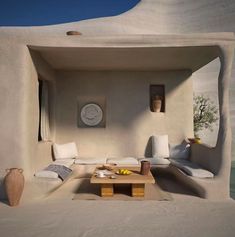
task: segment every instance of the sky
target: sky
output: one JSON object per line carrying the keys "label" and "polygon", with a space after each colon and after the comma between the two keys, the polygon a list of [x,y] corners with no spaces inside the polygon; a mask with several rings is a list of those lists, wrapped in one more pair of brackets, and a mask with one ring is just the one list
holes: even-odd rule
{"label": "sky", "polygon": [[140,0],[2,0],[0,7],[0,26],[38,26],[72,22],[88,19],[108,16],[112,16],[120,14],[134,7]]}

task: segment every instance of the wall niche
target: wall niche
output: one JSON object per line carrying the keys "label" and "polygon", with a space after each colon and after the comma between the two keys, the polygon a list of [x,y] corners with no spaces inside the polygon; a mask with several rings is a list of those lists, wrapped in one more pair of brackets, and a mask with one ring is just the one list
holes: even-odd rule
{"label": "wall niche", "polygon": [[150,108],[151,112],[165,112],[165,86],[163,85],[150,85]]}

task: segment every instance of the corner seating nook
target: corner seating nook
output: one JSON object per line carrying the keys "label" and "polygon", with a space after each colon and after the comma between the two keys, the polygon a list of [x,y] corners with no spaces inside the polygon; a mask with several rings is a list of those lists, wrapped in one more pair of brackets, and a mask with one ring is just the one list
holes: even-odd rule
{"label": "corner seating nook", "polygon": [[[165,168],[175,175],[176,178],[184,183],[189,185],[196,190],[201,197],[211,199],[224,199],[229,198],[229,182],[231,162],[231,135],[229,113],[229,81],[230,81],[234,50],[234,35],[225,33],[208,34],[180,36],[143,36],[143,38],[137,36],[123,37],[120,38],[116,37],[105,40],[105,45],[127,47],[133,44],[135,47],[148,46],[154,47],[165,50],[159,52],[165,52],[165,56],[169,59],[168,64],[162,64],[158,65],[159,69],[171,68],[176,70],[182,68],[189,68],[193,72],[197,70],[218,57],[220,60],[221,66],[218,81],[218,89],[219,111],[220,116],[218,137],[216,146],[213,148],[200,144],[193,144],[191,147],[190,161],[195,163],[214,174],[214,178],[208,179],[201,179],[189,176],[181,171],[172,164],[164,165]],[[79,48],[95,45],[102,48],[104,45],[101,39],[89,39],[87,43],[79,42]],[[50,49],[50,47],[30,46],[31,50],[45,50]],[[174,58],[179,59],[178,55],[183,55],[179,64],[174,61]],[[62,47],[61,53],[66,50],[66,47]],[[55,48],[51,47],[52,53]]]}
{"label": "corner seating nook", "polygon": [[[107,158],[79,158],[75,159],[78,153],[77,152],[75,143],[70,143],[66,144],[60,145],[55,144],[53,145],[54,157],[58,159],[51,164],[66,166],[67,167],[71,167],[73,171],[70,177],[69,177],[63,181],[59,178],[57,173],[50,171],[43,170],[35,173],[35,180],[37,184],[43,188],[44,194],[48,194],[59,187],[66,181],[72,178],[90,178],[92,175],[97,165],[111,164],[115,164],[119,166],[140,166],[140,161],[144,159],[142,158],[137,159],[132,157],[114,158],[105,159]],[[207,198],[206,194],[205,189],[207,189],[207,185],[211,185],[213,182],[213,178],[208,178],[209,176],[206,176],[207,178],[193,177],[184,172],[176,165],[174,159],[166,159],[146,158],[152,163],[151,167],[157,171],[160,169],[164,169],[164,170],[173,174],[175,178],[186,185],[190,186],[200,197]],[[152,147],[153,153],[157,148],[154,142],[154,140],[152,137]],[[192,150],[197,149],[199,144],[191,144]],[[192,165],[196,163],[194,163],[188,160],[187,163]],[[200,167],[202,172],[204,171],[210,174],[211,173],[205,170]],[[195,174],[197,176],[201,173],[197,171]],[[65,147],[59,151],[58,147]],[[198,167],[194,168],[191,169],[196,171]],[[185,162],[185,159],[181,157],[178,161],[183,159]],[[192,152],[191,155],[189,158],[192,158]],[[156,159],[158,164],[156,164],[155,160]],[[163,161],[161,165],[161,160]]]}

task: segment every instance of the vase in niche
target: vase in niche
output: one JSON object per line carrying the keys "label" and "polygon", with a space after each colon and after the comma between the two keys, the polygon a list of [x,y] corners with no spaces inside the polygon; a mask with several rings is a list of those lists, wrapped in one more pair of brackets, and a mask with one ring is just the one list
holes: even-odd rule
{"label": "vase in niche", "polygon": [[152,104],[153,112],[161,112],[162,102],[162,97],[157,95],[158,96],[154,96],[152,100]]}
{"label": "vase in niche", "polygon": [[19,203],[23,192],[24,186],[24,182],[23,169],[13,168],[9,168],[11,169],[6,169],[7,174],[6,175],[4,180],[5,188],[9,203],[10,206],[17,206]]}

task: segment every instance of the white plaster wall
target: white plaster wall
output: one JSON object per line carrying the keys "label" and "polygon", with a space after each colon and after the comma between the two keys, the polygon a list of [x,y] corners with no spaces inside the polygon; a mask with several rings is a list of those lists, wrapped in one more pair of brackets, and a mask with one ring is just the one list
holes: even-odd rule
{"label": "white plaster wall", "polygon": [[[24,168],[24,174],[26,178],[31,178],[35,171],[51,162],[51,143],[47,142],[38,142],[39,111],[38,82],[38,78],[41,77],[45,80],[48,80],[50,83],[50,96],[51,104],[54,105],[54,89],[55,91],[54,71],[48,66],[44,60],[39,57],[32,56],[29,50],[26,46],[22,46],[24,50],[24,57],[21,62],[24,63],[22,67],[24,73],[22,77],[20,77],[23,81],[20,86],[15,88],[15,95],[19,94],[19,90],[23,90],[23,95],[18,101],[20,106],[15,106],[15,116],[12,112],[12,122],[11,120],[11,116],[8,115],[11,124],[18,120],[21,124],[20,126],[22,130],[20,135],[23,136],[24,142],[19,137],[18,142],[21,143],[22,148],[22,152],[21,154],[18,149],[18,153],[15,157],[13,152],[9,152],[8,160],[13,163],[8,165],[5,161],[1,163],[6,167],[20,167]],[[52,137],[53,139],[54,131],[53,115],[54,111],[53,106],[51,106],[51,117]],[[16,164],[16,157],[22,155],[22,159]],[[7,143],[5,147],[9,147],[10,150],[13,147],[11,143]],[[19,107],[23,105],[23,109]],[[17,136],[15,138],[17,141]]]}
{"label": "white plaster wall", "polygon": [[233,0],[200,0],[196,1],[192,0],[143,0],[132,9],[118,16],[93,19],[76,22],[50,26],[34,27],[2,27],[2,30],[9,34],[17,34],[22,35],[22,30],[26,35],[37,34],[41,36],[46,35],[64,35],[65,31],[70,30],[77,30],[86,35],[91,35],[130,34],[159,34],[182,33],[199,33],[235,31],[234,21],[235,3]]}
{"label": "white plaster wall", "polygon": [[[28,134],[27,149],[29,152],[28,156],[29,156],[31,161],[30,178],[38,169],[43,168],[52,162],[52,154],[51,145],[55,135],[55,77],[55,73],[53,69],[39,56],[41,55],[31,52],[29,56],[30,64],[29,62],[30,70],[31,74],[29,82],[27,83],[28,87],[27,92],[28,100],[27,98],[28,108],[27,124],[28,126],[26,130]],[[38,141],[39,117],[39,88],[38,79],[43,80],[47,80],[49,87],[49,100],[50,114],[49,116],[51,141],[46,142]]]}
{"label": "white plaster wall", "polygon": [[[0,99],[1,125],[2,137],[0,151],[3,166],[0,171],[2,177],[5,173],[5,168],[25,164],[26,167],[31,168],[28,161],[29,155],[26,153],[30,146],[29,140],[31,131],[27,132],[28,127],[23,121],[27,121],[27,116],[31,113],[35,112],[29,102],[33,97],[36,104],[35,95],[28,94],[24,94],[25,88],[34,88],[36,85],[25,85],[31,76],[25,63],[31,64],[26,44],[46,44],[51,42],[45,36],[52,36],[55,42],[64,40],[66,31],[71,30],[80,30],[84,35],[103,36],[129,34],[158,34],[191,33],[213,32],[230,31],[235,32],[235,1],[229,0],[200,0],[196,1],[190,0],[173,0],[169,1],[161,0],[142,0],[137,6],[128,12],[116,17],[109,17],[53,26],[41,27],[1,27],[0,30],[1,43],[0,48],[0,68],[1,76]],[[213,69],[207,69],[201,73],[194,75],[194,87],[197,92],[201,91],[215,95],[216,91],[215,80],[217,81]],[[231,117],[233,133],[233,159],[235,159],[235,112],[235,89],[234,70],[230,91]],[[35,130],[36,125],[32,125]],[[76,41],[75,37],[72,42]],[[28,147],[24,146],[28,143]]]}
{"label": "white plaster wall", "polygon": [[[24,66],[24,64],[27,60],[27,48],[21,45],[11,45],[10,43],[2,41],[0,47],[0,62],[1,60],[0,69],[1,73],[0,102],[0,109],[1,121],[0,125],[1,137],[5,139],[1,139],[0,154],[1,163],[0,172],[0,176],[5,176],[5,169],[9,167],[20,167],[24,164],[27,172],[30,166],[30,162],[27,158],[26,154],[27,152],[22,145],[26,140],[25,125],[24,121],[27,113],[26,98],[25,91],[27,88],[27,84],[24,80],[30,77],[28,70]],[[10,56],[14,54],[14,57]]]}
{"label": "white plaster wall", "polygon": [[[38,142],[39,107],[38,94],[38,74],[43,75],[45,79],[50,80],[52,86],[51,90],[56,89],[53,85],[53,70],[44,62],[36,57],[33,62],[30,52],[26,45],[16,44],[15,45],[10,42],[5,42],[0,47],[0,70],[1,74],[0,99],[0,122],[1,135],[0,158],[1,165],[0,168],[0,199],[4,199],[5,195],[2,176],[3,178],[6,174],[5,169],[14,167],[23,168],[25,177],[27,180],[33,177],[35,170],[44,166],[51,162],[51,144]],[[52,92],[51,102],[54,103],[53,94]],[[40,65],[38,68],[37,66],[40,61]]]}
{"label": "white plaster wall", "polygon": [[[157,134],[168,134],[170,141],[174,143],[180,142],[186,137],[190,137],[193,135],[192,108],[192,83],[190,71],[149,72],[131,71],[90,71],[85,72],[73,71],[58,71],[56,82],[57,86],[56,95],[56,141],[59,143],[74,141],[78,144],[79,156],[89,157],[100,156],[133,156],[140,157],[151,155],[147,146],[150,136]],[[105,96],[106,100],[106,128],[78,128],[77,123],[77,104],[82,96],[90,97],[93,103],[93,98]],[[156,113],[150,112],[149,103],[149,88],[150,84],[165,84],[166,98],[166,113]]]}
{"label": "white plaster wall", "polygon": [[[235,0],[176,0],[142,0],[137,6],[125,13],[118,16],[87,20],[79,22],[50,26],[36,27],[4,27],[0,28],[2,35],[9,36],[14,35],[18,40],[22,38],[35,38],[45,36],[53,36],[57,37],[64,36],[67,30],[78,30],[84,35],[91,35],[95,36],[99,35],[134,34],[170,34],[193,33],[224,32],[235,32]],[[217,70],[215,64],[194,75],[194,91],[197,93],[203,93],[209,96],[216,102],[217,84]],[[235,161],[235,69],[233,69],[230,91],[230,111],[233,136],[232,157]],[[214,145],[217,138],[217,128],[215,127],[214,132],[204,131],[201,134],[204,142]]]}
{"label": "white plaster wall", "polygon": [[23,168],[25,177],[31,176],[33,159],[32,158],[32,151],[36,146],[30,146],[31,144],[29,137],[32,135],[31,119],[34,115],[30,113],[31,105],[31,96],[33,92],[30,81],[33,75],[32,64],[30,64],[30,59],[29,52],[26,46],[18,44],[13,45],[9,42],[2,40],[0,47],[0,70],[1,74],[0,99],[0,125],[1,135],[0,158],[1,162],[0,171],[0,199],[4,197],[4,188],[2,184],[3,181],[2,177],[6,175],[5,169],[16,167]]}
{"label": "white plaster wall", "polygon": [[[60,29],[74,29],[80,31],[85,34],[97,35],[110,34],[157,34],[192,33],[225,32],[235,32],[235,1],[233,0],[175,0],[142,0],[138,5],[131,10],[119,16],[115,17],[88,20],[77,23],[64,24]],[[213,63],[207,68],[201,71],[194,76],[194,91],[199,94],[202,93],[208,96],[217,102],[217,68],[218,62]],[[234,59],[230,92],[230,111],[232,131],[232,159],[235,160],[235,61]],[[214,132],[204,131],[201,134],[204,141],[209,144],[214,145],[217,139],[217,131],[218,129],[215,125]],[[58,28],[53,33],[58,34],[62,33]],[[43,27],[46,31],[48,31],[48,27]]]}

